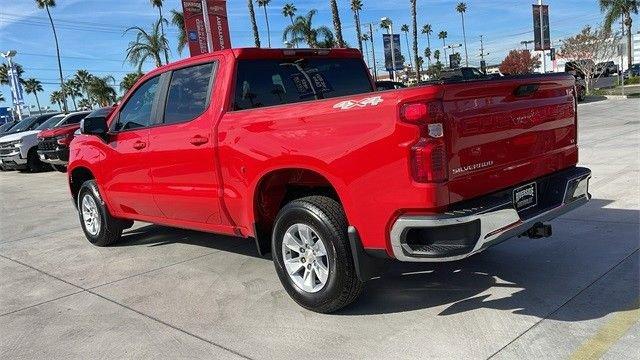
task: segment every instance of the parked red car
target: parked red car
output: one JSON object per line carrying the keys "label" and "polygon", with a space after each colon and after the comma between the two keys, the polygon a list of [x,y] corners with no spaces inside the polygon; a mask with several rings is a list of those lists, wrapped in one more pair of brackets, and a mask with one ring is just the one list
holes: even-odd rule
{"label": "parked red car", "polygon": [[588,187],[591,171],[576,166],[578,159],[575,79],[569,75],[537,75],[445,83],[377,93],[360,53],[356,50],[258,49],[232,49],[187,59],[154,70],[140,79],[109,118],[84,119],[80,134],[72,141],[68,177],[71,191],[85,235],[94,245],[105,246],[115,243],[134,220],[250,238],[256,242],[260,254],[271,252],[278,276],[290,296],[303,307],[320,312],[332,312],[356,300],[365,282],[380,273],[386,260],[437,262],[463,259],[511,237],[525,235],[533,238],[551,236],[551,227],[543,223],[584,204],[590,199]]}
{"label": "parked red car", "polygon": [[56,170],[62,172],[66,172],[67,165],[69,158],[69,144],[74,137],[80,126],[80,121],[86,117],[96,116],[103,117],[108,116],[113,109],[113,106],[96,110],[92,112],[84,111],[73,113],[68,116],[63,123],[56,127],[43,131],[38,134],[38,154],[42,162],[50,164]]}

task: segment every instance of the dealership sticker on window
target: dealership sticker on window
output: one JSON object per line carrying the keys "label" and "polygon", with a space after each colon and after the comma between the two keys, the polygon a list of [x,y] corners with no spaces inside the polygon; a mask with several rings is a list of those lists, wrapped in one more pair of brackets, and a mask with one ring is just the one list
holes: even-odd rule
{"label": "dealership sticker on window", "polygon": [[359,100],[348,100],[337,103],[332,107],[335,109],[347,110],[358,107],[359,108],[363,108],[369,106],[377,106],[383,102],[382,96],[373,96],[375,97],[370,97]]}

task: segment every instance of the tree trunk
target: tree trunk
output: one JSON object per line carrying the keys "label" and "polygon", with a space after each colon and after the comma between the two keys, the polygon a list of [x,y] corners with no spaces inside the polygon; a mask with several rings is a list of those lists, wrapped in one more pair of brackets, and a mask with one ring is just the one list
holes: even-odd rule
{"label": "tree trunk", "polygon": [[464,17],[464,13],[461,13],[462,20],[463,36],[464,41],[465,57],[465,62],[467,67],[469,66],[468,59],[467,45],[466,36],[465,24]]}
{"label": "tree trunk", "polygon": [[418,38],[417,19],[417,15],[416,4],[417,0],[411,0],[412,10],[411,8],[412,13],[413,39],[413,50],[415,69],[417,80],[419,83],[421,79],[420,70],[419,56],[418,49]]}
{"label": "tree trunk", "polygon": [[[432,53],[432,50],[430,44],[430,36],[427,32],[428,49],[429,48]],[[431,54],[428,58],[428,67],[431,67],[431,56],[432,56]]]}
{"label": "tree trunk", "polygon": [[[62,70],[60,54],[58,40],[56,31],[55,26],[53,22],[52,17],[50,13],[49,7],[45,5],[45,8],[49,18],[51,26],[53,31],[56,49],[58,66],[60,83],[61,89],[64,88],[64,83]],[[63,99],[63,103],[64,113],[68,112],[68,108],[66,99],[67,98]]]}
{"label": "tree trunk", "polygon": [[35,92],[34,93],[36,100],[39,112],[42,113],[42,111],[39,101],[37,94],[37,91]]}
{"label": "tree trunk", "polygon": [[261,47],[260,38],[256,20],[254,8],[253,4],[253,0],[248,0],[248,6],[254,37],[254,42],[256,47],[259,48]]}
{"label": "tree trunk", "polygon": [[73,96],[71,96],[74,107],[74,111],[78,111],[75,99],[75,96],[71,95]]}
{"label": "tree trunk", "polygon": [[[164,21],[162,13],[162,7],[160,6],[158,8],[159,12],[161,31],[161,33],[164,38],[166,38],[166,36],[164,28]],[[168,49],[166,48],[165,47],[164,52],[166,63],[167,65],[169,62]]]}
{"label": "tree trunk", "polygon": [[271,41],[270,32],[270,28],[267,11],[266,6],[267,5],[263,6],[264,10],[266,24],[267,28],[268,38],[268,47],[271,48]]}
{"label": "tree trunk", "polygon": [[446,47],[446,39],[442,39],[443,41],[443,48],[445,57],[444,58],[445,68],[448,60],[448,59]]}
{"label": "tree trunk", "polygon": [[356,26],[356,32],[358,44],[359,49],[361,53],[363,52],[362,41],[361,36],[362,38],[360,24],[360,19],[358,10],[354,10],[354,18]]}
{"label": "tree trunk", "polygon": [[331,0],[330,3],[333,16],[333,21],[334,29],[336,37],[337,44],[339,48],[343,48],[344,46],[344,41],[342,33],[341,22],[340,20],[338,8],[336,0]]}

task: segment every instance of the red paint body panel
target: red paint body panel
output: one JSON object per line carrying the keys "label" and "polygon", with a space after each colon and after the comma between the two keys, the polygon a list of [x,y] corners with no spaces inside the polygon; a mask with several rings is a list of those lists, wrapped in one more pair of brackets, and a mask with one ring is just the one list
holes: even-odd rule
{"label": "red paint body panel", "polygon": [[[134,89],[147,79],[160,73],[199,63],[217,61],[218,65],[209,108],[197,119],[177,125],[157,125],[144,130],[121,132],[106,142],[91,136],[79,136],[72,142],[69,173],[82,166],[93,172],[110,209],[116,216],[174,226],[221,233],[254,236],[255,196],[261,180],[270,173],[282,169],[306,169],[321,175],[333,186],[342,202],[350,224],[357,228],[365,248],[390,250],[388,234],[394,220],[403,213],[438,213],[453,203],[497,191],[577,164],[576,121],[572,78],[564,75],[436,85],[230,112],[237,59],[270,59],[283,57],[283,50],[234,49],[184,60],[153,71],[140,80]],[[406,103],[439,101],[444,111],[443,125],[447,156],[448,180],[438,183],[418,183],[412,179],[410,151],[421,135],[419,126],[400,121],[400,109]],[[375,105],[336,109],[335,104],[348,100],[358,101],[378,95],[381,100]],[[538,83],[538,90],[531,96],[518,98],[513,95],[516,87]],[[351,50],[332,50],[330,54],[311,54],[341,58],[361,58],[359,52]],[[131,147],[139,140],[148,145],[139,151]],[[190,140],[197,137],[207,140],[194,146]]]}

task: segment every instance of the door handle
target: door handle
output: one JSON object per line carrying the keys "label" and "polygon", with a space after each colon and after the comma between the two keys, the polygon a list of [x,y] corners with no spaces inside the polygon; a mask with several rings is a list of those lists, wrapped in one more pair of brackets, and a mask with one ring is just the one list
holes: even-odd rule
{"label": "door handle", "polygon": [[204,145],[204,144],[208,143],[209,139],[206,137],[200,135],[196,135],[190,139],[190,143],[193,145],[198,146]]}
{"label": "door handle", "polygon": [[145,148],[146,147],[146,143],[141,141],[137,141],[133,144],[133,148],[137,150],[141,150]]}

